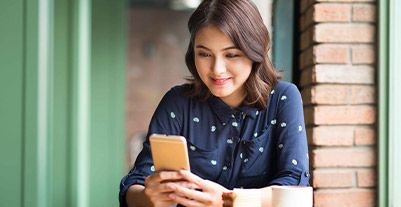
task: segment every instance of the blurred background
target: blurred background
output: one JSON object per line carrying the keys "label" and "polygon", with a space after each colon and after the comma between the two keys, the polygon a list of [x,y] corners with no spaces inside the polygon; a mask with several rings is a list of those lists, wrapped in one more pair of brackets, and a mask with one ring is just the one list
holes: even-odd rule
{"label": "blurred background", "polygon": [[[0,206],[46,207],[51,206],[118,206],[119,181],[132,166],[140,150],[152,114],[164,94],[175,85],[184,83],[189,74],[185,65],[184,57],[189,39],[187,20],[200,1],[194,0],[0,0],[0,68]],[[272,37],[271,59],[286,81],[294,82],[302,93],[309,146],[311,184],[314,188],[314,206],[362,206],[401,206],[401,198],[396,197],[401,193],[401,157],[397,150],[401,148],[400,109],[395,106],[400,102],[401,76],[399,66],[401,62],[401,24],[401,2],[394,0],[382,1],[366,0],[254,0]]]}

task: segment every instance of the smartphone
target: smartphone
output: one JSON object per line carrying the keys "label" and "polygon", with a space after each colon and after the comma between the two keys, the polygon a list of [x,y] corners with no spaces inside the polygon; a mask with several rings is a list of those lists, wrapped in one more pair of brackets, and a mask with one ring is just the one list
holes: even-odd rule
{"label": "smartphone", "polygon": [[172,135],[152,134],[149,138],[151,147],[151,151],[155,169],[156,171],[169,170],[177,171],[180,170],[190,170],[190,167],[188,155],[186,139],[181,136]]}

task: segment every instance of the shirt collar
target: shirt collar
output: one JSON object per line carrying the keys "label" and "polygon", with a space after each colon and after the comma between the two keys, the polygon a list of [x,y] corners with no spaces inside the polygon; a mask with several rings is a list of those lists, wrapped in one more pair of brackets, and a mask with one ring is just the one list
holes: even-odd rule
{"label": "shirt collar", "polygon": [[259,113],[256,108],[246,105],[242,105],[239,107],[235,109],[233,109],[225,103],[219,98],[215,96],[211,95],[208,99],[208,102],[211,108],[218,117],[221,122],[225,123],[230,119],[233,114],[237,114],[242,112],[247,116],[252,117],[250,118],[255,118],[258,112]]}

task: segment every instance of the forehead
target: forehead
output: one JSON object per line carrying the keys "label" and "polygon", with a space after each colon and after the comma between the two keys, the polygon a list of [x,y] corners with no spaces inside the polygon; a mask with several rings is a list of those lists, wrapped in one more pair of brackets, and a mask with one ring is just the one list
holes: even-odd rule
{"label": "forehead", "polygon": [[234,46],[234,44],[230,38],[229,36],[228,36],[215,26],[213,25],[208,25],[204,27],[203,27],[196,33],[195,40],[195,46],[200,45],[207,47],[221,47]]}

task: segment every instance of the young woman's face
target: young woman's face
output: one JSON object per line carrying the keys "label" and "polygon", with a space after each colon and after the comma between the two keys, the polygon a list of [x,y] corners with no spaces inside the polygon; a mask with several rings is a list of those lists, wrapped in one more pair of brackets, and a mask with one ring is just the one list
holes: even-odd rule
{"label": "young woman's face", "polygon": [[222,99],[227,104],[232,107],[236,107],[239,106],[246,96],[246,93],[244,84],[250,75],[252,68],[252,62],[242,51],[235,47],[230,38],[213,25],[205,26],[197,32],[195,39],[195,46],[194,50],[195,54],[195,65],[198,73],[201,79],[205,84],[213,95]]}

